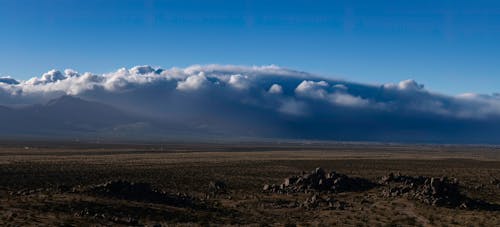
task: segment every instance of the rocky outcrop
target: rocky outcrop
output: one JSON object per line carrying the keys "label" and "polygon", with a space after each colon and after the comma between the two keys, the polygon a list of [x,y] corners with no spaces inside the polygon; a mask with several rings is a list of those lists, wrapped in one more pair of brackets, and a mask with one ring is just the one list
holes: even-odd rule
{"label": "rocky outcrop", "polygon": [[451,206],[455,207],[460,206],[465,197],[460,194],[457,179],[449,179],[445,177],[438,178],[418,176],[414,177],[413,176],[395,175],[392,173],[383,177],[379,183],[390,186],[383,191],[383,196],[388,197],[407,196],[425,203],[428,204],[438,206]]}
{"label": "rocky outcrop", "polygon": [[303,172],[301,175],[291,176],[285,179],[283,183],[278,185],[273,184],[271,185],[264,185],[262,190],[265,192],[280,193],[296,193],[319,192],[329,192],[334,193],[352,191],[360,191],[367,190],[376,186],[376,184],[368,180],[360,178],[349,177],[343,174],[337,173],[333,171],[327,173],[321,168],[317,168],[309,173]]}
{"label": "rocky outcrop", "polygon": [[471,199],[461,193],[459,189],[459,181],[455,178],[441,177],[409,176],[390,173],[389,175],[382,177],[379,183],[388,187],[382,191],[383,196],[388,197],[398,197],[402,196],[435,206],[441,206],[453,208],[474,209],[488,209],[486,210],[498,209],[497,206],[478,200]]}

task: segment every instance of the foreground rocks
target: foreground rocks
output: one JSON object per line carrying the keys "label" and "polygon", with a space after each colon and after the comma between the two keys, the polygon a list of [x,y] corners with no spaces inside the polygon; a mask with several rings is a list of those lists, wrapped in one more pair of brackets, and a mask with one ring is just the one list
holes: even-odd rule
{"label": "foreground rocks", "polygon": [[340,201],[330,196],[323,196],[319,194],[313,194],[313,195],[309,197],[304,201],[299,206],[310,209],[321,207],[332,210],[345,210],[348,205],[346,202]]}
{"label": "foreground rocks", "polygon": [[430,205],[441,206],[449,206],[456,207],[461,205],[464,201],[464,196],[460,195],[457,179],[449,179],[445,177],[438,178],[418,176],[416,177],[401,175],[394,175],[392,172],[390,175],[384,176],[380,182],[382,184],[388,185],[389,187],[383,191],[383,196],[388,197],[407,196]]}
{"label": "foreground rocks", "polygon": [[497,209],[491,205],[483,201],[475,200],[471,199],[460,193],[458,180],[454,178],[440,177],[409,176],[390,173],[389,175],[382,177],[379,183],[388,186],[382,193],[384,197],[400,197],[402,196],[422,202],[429,205],[437,206],[441,206],[453,208],[474,209]]}
{"label": "foreground rocks", "polygon": [[[499,210],[498,205],[490,204],[484,201],[472,199],[461,193],[458,180],[454,178],[442,177],[409,176],[391,173],[382,177],[378,184],[365,179],[352,177],[332,171],[328,173],[321,168],[317,168],[309,173],[304,172],[300,175],[292,176],[287,178],[280,184],[264,185],[262,191],[266,193],[292,194],[295,193],[308,193],[312,195],[304,201],[299,203],[300,207],[310,208],[323,207],[329,207],[333,209],[344,209],[347,205],[330,197],[330,193],[351,192],[356,192],[368,190],[375,187],[383,187],[382,196],[387,198],[404,197],[430,205],[443,207],[469,209],[495,210]],[[490,183],[495,185],[500,184],[496,179],[492,179]]]}
{"label": "foreground rocks", "polygon": [[264,192],[279,193],[296,193],[319,192],[329,192],[333,193],[353,191],[360,191],[367,190],[376,186],[376,184],[366,179],[349,177],[343,174],[337,173],[334,171],[327,173],[321,168],[317,168],[309,173],[303,172],[302,175],[293,176],[286,178],[282,184],[278,185],[264,185],[263,190]]}

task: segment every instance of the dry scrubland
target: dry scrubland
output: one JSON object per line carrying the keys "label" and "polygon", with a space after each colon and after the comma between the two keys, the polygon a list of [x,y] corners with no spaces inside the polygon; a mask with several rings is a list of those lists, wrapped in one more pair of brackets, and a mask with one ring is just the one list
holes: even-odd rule
{"label": "dry scrubland", "polygon": [[[3,144],[0,150],[0,226],[47,225],[51,226],[126,225],[164,226],[172,224],[183,225],[272,225],[407,226],[500,226],[500,184],[494,179],[500,179],[500,150],[494,147],[450,146],[414,146],[367,144],[241,144],[235,145],[191,144],[137,145],[48,144],[36,143],[19,145],[13,142]],[[458,178],[460,193],[470,198],[485,201],[491,205],[487,208],[467,209],[432,206],[405,196],[384,197],[388,185],[378,185],[368,189],[340,192],[281,193],[263,192],[264,184],[281,184],[285,178],[313,170],[317,167],[374,182],[391,172],[403,175]],[[328,198],[334,205],[323,204],[311,206],[311,199],[315,194],[317,198]]]}

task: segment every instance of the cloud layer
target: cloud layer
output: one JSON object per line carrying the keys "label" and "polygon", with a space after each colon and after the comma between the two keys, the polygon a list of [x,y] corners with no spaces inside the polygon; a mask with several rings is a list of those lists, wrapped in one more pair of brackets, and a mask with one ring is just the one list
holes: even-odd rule
{"label": "cloud layer", "polygon": [[9,77],[0,78],[0,105],[15,106],[43,103],[63,95],[70,95],[104,103],[138,114],[189,124],[193,127],[206,128],[220,133],[234,131],[247,135],[257,135],[265,131],[269,136],[322,138],[331,139],[354,139],[358,134],[361,140],[382,137],[399,137],[398,133],[404,132],[409,136],[426,138],[423,134],[435,135],[447,138],[451,132],[465,136],[470,134],[459,130],[477,130],[470,133],[484,133],[476,128],[477,125],[496,125],[500,118],[500,96],[468,93],[455,96],[444,95],[426,90],[423,85],[413,80],[407,80],[394,84],[371,85],[332,79],[271,65],[267,66],[196,65],[191,67],[165,69],[148,66],[139,66],[128,69],[123,68],[111,73],[100,75],[89,73],[79,73],[73,70],[58,71],[52,70],[40,76],[24,81],[19,81]]}

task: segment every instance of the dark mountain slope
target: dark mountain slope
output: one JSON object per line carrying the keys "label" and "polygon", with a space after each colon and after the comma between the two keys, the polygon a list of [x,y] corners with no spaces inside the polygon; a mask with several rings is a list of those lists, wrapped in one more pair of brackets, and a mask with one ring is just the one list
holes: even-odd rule
{"label": "dark mountain slope", "polygon": [[35,105],[19,108],[0,107],[0,134],[7,135],[42,135],[46,136],[55,135],[64,135],[68,133],[79,133],[94,132],[103,130],[126,124],[131,124],[143,121],[140,117],[132,115],[108,105],[84,100],[76,97],[68,96],[64,96],[50,101],[43,105]]}

